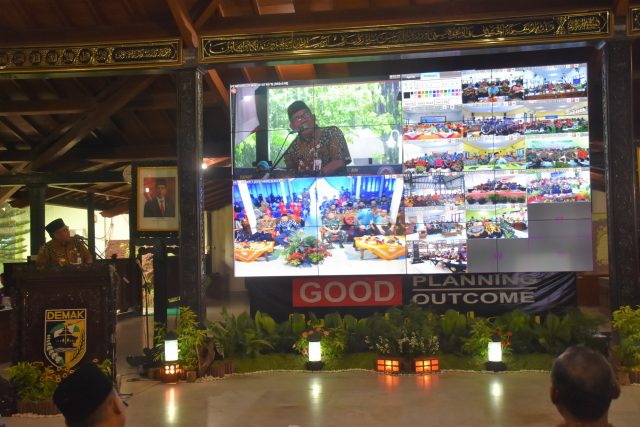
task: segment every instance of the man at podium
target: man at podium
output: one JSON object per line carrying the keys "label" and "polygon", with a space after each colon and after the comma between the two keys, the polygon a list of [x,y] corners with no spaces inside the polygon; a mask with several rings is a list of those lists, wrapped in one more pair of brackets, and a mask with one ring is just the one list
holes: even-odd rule
{"label": "man at podium", "polygon": [[91,264],[94,260],[81,238],[77,236],[71,237],[68,227],[60,217],[45,226],[45,230],[47,231],[52,239],[40,247],[37,258],[37,268],[47,268],[70,265]]}

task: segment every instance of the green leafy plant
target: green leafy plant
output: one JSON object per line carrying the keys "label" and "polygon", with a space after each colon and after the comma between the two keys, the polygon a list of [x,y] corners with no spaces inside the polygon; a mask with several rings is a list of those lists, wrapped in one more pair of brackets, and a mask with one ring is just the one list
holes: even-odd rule
{"label": "green leafy plant", "polygon": [[[202,347],[206,344],[207,336],[207,330],[200,327],[196,314],[188,307],[180,307],[178,323],[176,329],[176,333],[178,341],[178,356],[180,363],[185,369],[189,370],[198,368],[198,348]],[[164,341],[167,334],[167,325],[156,323],[154,326],[154,335],[155,349],[154,360],[159,361],[164,360]]]}
{"label": "green leafy plant", "polygon": [[339,358],[344,353],[346,346],[346,335],[344,329],[340,327],[329,329],[319,325],[302,332],[292,347],[297,352],[304,356],[308,356],[308,344],[310,340],[319,338],[320,342],[322,356],[323,360]]}
{"label": "green leafy plant", "polygon": [[629,306],[623,306],[613,312],[613,317],[612,326],[619,335],[620,343],[616,346],[615,350],[619,357],[623,366],[631,368],[640,366],[640,306],[634,309]]}
{"label": "green leafy plant", "polygon": [[230,357],[245,354],[243,355],[254,356],[274,349],[274,345],[278,343],[280,333],[286,333],[286,328],[278,325],[272,317],[258,311],[253,320],[246,312],[236,316],[228,313],[224,308],[222,314],[223,320],[210,323],[208,326],[208,330],[212,337],[216,351],[224,357]]}
{"label": "green leafy plant", "polygon": [[503,326],[499,324],[494,320],[483,318],[476,318],[471,323],[471,330],[469,338],[464,338],[463,351],[468,354],[479,358],[484,361],[488,356],[488,346],[489,342],[501,341],[502,355],[507,357],[511,352],[511,339],[514,334]]}
{"label": "green leafy plant", "polygon": [[602,322],[599,319],[587,316],[577,309],[571,309],[563,315],[548,314],[541,325],[536,325],[534,328],[538,338],[538,342],[543,351],[552,354],[559,354],[571,345],[583,344],[593,346],[594,344],[594,336],[597,331],[597,326]]}
{"label": "green leafy plant", "polygon": [[553,354],[559,354],[567,347],[570,342],[571,336],[571,325],[566,317],[560,317],[550,312],[546,317],[543,324],[537,328],[538,341],[544,351]]}
{"label": "green leafy plant", "polygon": [[[35,362],[19,362],[7,369],[8,376],[10,384],[14,387],[18,399],[26,401],[37,402],[52,400],[55,391],[58,385],[63,379],[72,374],[76,370],[63,366],[54,367],[50,365],[45,365],[43,362],[37,361]],[[92,360],[107,376],[111,376],[111,359],[106,359],[100,362],[96,359]]]}
{"label": "green leafy plant", "polygon": [[206,330],[200,327],[196,314],[188,307],[180,307],[179,321],[176,332],[178,338],[179,360],[184,367],[193,369],[198,367],[198,361],[197,352],[198,348],[204,345],[207,338]]}
{"label": "green leafy plant", "polygon": [[440,321],[441,343],[442,350],[446,352],[455,353],[460,352],[464,339],[467,337],[468,331],[467,317],[455,310],[450,309],[446,311],[444,315],[441,316]]}
{"label": "green leafy plant", "polygon": [[375,315],[369,318],[368,324],[370,331],[370,335],[365,337],[365,342],[371,350],[383,355],[412,356],[430,356],[438,352],[440,348],[440,341],[434,329],[435,319],[432,314],[423,310],[413,303],[400,309],[395,307],[388,310],[384,317]]}
{"label": "green leafy plant", "polygon": [[259,354],[274,348],[272,342],[275,338],[276,328],[276,323],[271,317],[258,311],[257,310],[252,323],[251,318],[247,315],[248,321],[245,322],[243,317],[243,322],[246,326],[243,332],[243,338],[242,342],[246,355],[254,357]]}
{"label": "green leafy plant", "polygon": [[501,329],[512,332],[511,343],[511,348],[514,353],[521,354],[532,352],[537,348],[537,341],[534,329],[534,322],[530,315],[521,310],[514,310],[514,311],[506,313],[496,318],[496,323]]}

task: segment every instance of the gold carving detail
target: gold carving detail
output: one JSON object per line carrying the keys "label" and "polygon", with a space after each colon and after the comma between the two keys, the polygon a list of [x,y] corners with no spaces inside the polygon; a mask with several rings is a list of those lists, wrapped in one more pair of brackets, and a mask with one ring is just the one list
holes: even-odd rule
{"label": "gold carving detail", "polygon": [[182,58],[182,43],[177,40],[132,43],[109,46],[30,47],[18,48],[0,48],[0,72],[41,71],[53,71],[57,70],[70,71],[79,69],[122,68],[134,67],[180,65]]}
{"label": "gold carving detail", "polygon": [[422,50],[450,48],[489,42],[494,44],[509,43],[534,43],[540,41],[566,41],[580,39],[609,37],[612,33],[611,12],[607,10],[548,16],[540,16],[506,19],[499,21],[480,21],[463,24],[459,23],[411,24],[395,26],[386,26],[313,32],[274,33],[268,34],[228,36],[204,36],[201,45],[200,62],[211,62],[241,60],[251,56],[260,55],[264,57],[293,57],[303,50],[307,54],[327,55],[342,51],[363,51],[368,52],[380,50],[393,51]]}
{"label": "gold carving detail", "polygon": [[568,31],[574,33],[578,32],[595,31],[599,30],[601,25],[599,21],[596,17],[585,17],[581,18],[572,18],[568,19],[567,26]]}
{"label": "gold carving detail", "polygon": [[640,7],[630,7],[629,13],[628,32],[631,35],[640,35]]}

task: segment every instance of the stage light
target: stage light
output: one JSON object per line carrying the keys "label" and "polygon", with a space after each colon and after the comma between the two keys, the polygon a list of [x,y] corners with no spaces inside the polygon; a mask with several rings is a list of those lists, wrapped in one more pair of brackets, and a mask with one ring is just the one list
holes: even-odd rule
{"label": "stage light", "polygon": [[401,373],[401,362],[398,358],[394,358],[388,357],[390,358],[378,358],[376,361],[376,371],[380,372],[389,373]]}
{"label": "stage light", "polygon": [[166,334],[164,342],[164,363],[161,376],[163,382],[172,383],[177,382],[181,373],[181,369],[178,360],[179,355],[178,346],[178,340],[176,335],[172,330]]}
{"label": "stage light", "polygon": [[486,369],[495,372],[502,371],[506,370],[506,364],[502,360],[502,342],[498,340],[499,341],[493,341],[488,343],[488,362],[486,362]]}
{"label": "stage light", "polygon": [[439,360],[436,358],[426,357],[428,358],[417,358],[413,360],[413,372],[418,373],[426,374],[435,373],[439,372]]}
{"label": "stage light", "polygon": [[316,370],[321,370],[324,364],[321,359],[321,339],[319,334],[313,334],[309,336],[308,347],[308,356],[307,369],[315,371]]}

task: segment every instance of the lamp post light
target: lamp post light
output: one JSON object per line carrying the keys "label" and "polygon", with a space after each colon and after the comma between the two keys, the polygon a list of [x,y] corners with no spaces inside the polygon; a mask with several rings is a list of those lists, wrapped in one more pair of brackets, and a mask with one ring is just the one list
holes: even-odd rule
{"label": "lamp post light", "polygon": [[162,371],[162,381],[168,383],[177,382],[179,378],[181,370],[178,360],[179,353],[178,348],[178,340],[176,335],[173,331],[169,331],[165,336],[164,345],[164,365]]}
{"label": "lamp post light", "polygon": [[321,341],[320,334],[316,334],[309,335],[308,344],[308,360],[306,366],[308,370],[316,371],[322,369],[324,365],[321,359]]}
{"label": "lamp post light", "polygon": [[495,372],[502,371],[506,370],[506,364],[502,360],[502,343],[498,338],[497,342],[494,338],[494,340],[488,343],[488,360],[485,365],[487,370]]}

